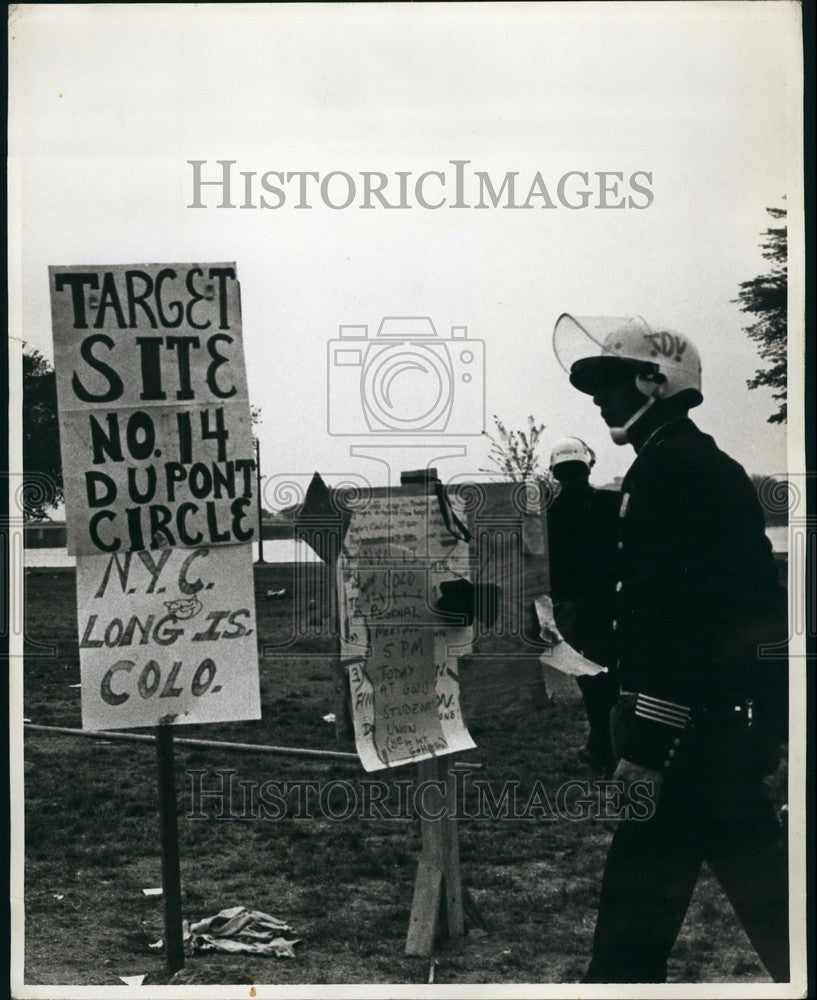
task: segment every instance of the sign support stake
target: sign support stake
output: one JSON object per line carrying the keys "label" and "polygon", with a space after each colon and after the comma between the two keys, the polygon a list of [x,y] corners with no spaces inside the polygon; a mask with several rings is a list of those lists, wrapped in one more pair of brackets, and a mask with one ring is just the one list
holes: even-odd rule
{"label": "sign support stake", "polygon": [[422,852],[419,860],[406,945],[406,955],[427,957],[432,954],[435,936],[438,932],[447,939],[464,935],[464,893],[461,880],[458,831],[454,815],[456,811],[456,783],[450,779],[447,766],[440,757],[417,762],[417,782],[438,782],[445,789],[441,796],[445,814],[435,819],[421,817]]}
{"label": "sign support stake", "polygon": [[161,725],[156,728],[156,748],[161,854],[161,867],[164,909],[164,937],[167,971],[171,976],[184,966],[181,889],[176,784],[172,725]]}
{"label": "sign support stake", "polygon": [[257,519],[258,521],[258,556],[257,563],[261,564],[265,563],[263,547],[263,514],[261,473],[260,464],[260,441],[256,435],[254,442],[255,455],[256,489]]}

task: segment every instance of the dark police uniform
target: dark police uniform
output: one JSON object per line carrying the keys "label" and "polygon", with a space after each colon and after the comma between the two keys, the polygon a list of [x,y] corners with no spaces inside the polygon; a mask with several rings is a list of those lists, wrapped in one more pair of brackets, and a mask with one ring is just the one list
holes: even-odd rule
{"label": "dark police uniform", "polygon": [[[616,546],[620,495],[615,491],[594,489],[585,478],[565,481],[548,511],[548,530],[551,594],[557,626],[566,640],[587,658],[601,665],[611,667],[614,659],[614,635],[611,625],[614,610],[617,554]],[[577,679],[582,693],[590,727],[587,748],[595,763],[605,770],[611,770],[615,763],[610,738],[610,713],[618,697],[618,684],[611,672]]]}
{"label": "dark police uniform", "polygon": [[648,821],[626,820],[618,825],[607,857],[591,963],[584,982],[657,982],[666,980],[667,960],[681,926],[704,860],[716,875],[763,963],[776,981],[788,980],[787,858],[782,830],[762,778],[775,769],[787,722],[786,660],[757,656],[758,644],[786,643],[786,605],[755,491],[744,470],[686,417],[659,427],[639,452],[622,485],[615,631],[622,698],[614,711],[614,740],[619,756],[664,774],[656,811]]}

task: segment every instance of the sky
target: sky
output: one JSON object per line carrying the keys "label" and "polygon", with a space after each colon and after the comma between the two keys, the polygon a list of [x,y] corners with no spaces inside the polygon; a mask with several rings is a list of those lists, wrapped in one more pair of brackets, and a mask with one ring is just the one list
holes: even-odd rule
{"label": "sky", "polygon": [[[314,472],[381,483],[386,471],[436,464],[444,478],[465,477],[486,466],[486,439],[409,435],[393,449],[364,432],[348,437],[328,433],[327,412],[333,405],[352,430],[364,427],[355,373],[328,364],[329,346],[343,324],[366,325],[371,341],[385,316],[428,316],[449,345],[451,326],[465,326],[477,361],[484,356],[484,384],[463,384],[457,367],[450,426],[465,426],[480,388],[488,414],[521,428],[529,415],[546,425],[541,455],[562,435],[581,435],[598,453],[594,479],[603,484],[626,472],[634,453],[613,445],[591,401],[571,388],[552,351],[552,329],[559,314],[643,316],[654,326],[668,325],[695,340],[702,356],[704,401],[694,418],[751,472],[782,473],[787,469],[786,429],[766,422],[775,407],[768,391],[745,388],[760,360],[742,328],[749,320],[734,303],[739,284],[766,269],[758,245],[768,206],[800,205],[797,94],[799,43],[796,4],[300,5],[17,5],[11,23],[11,245],[12,334],[53,358],[47,276],[48,265],[235,260],[241,284],[245,351],[251,402],[262,409],[259,433],[268,507]],[[511,171],[525,192],[539,170],[551,194],[567,171],[648,172],[653,201],[647,208],[587,209],[374,209],[294,208],[294,188],[279,210],[221,208],[212,189],[194,209],[191,160],[203,160],[210,179],[222,159],[236,160],[235,171],[385,172],[395,185],[397,172],[448,171],[449,196],[454,159],[498,182]],[[414,371],[394,392],[422,395],[430,384]],[[443,348],[458,366],[462,344]]]}

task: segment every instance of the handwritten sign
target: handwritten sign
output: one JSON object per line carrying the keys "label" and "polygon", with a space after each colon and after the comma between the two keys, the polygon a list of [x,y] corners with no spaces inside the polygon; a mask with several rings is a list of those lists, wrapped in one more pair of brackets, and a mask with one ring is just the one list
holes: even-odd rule
{"label": "handwritten sign", "polygon": [[367,772],[466,749],[475,746],[463,722],[459,704],[458,658],[471,650],[471,627],[443,625],[432,607],[441,581],[468,577],[468,546],[451,536],[434,496],[394,494],[390,497],[372,497],[365,509],[354,514],[345,540],[344,555],[338,562],[338,589],[343,627],[340,656],[348,668],[357,751]]}
{"label": "handwritten sign", "polygon": [[49,267],[69,552],[79,556],[143,550],[159,544],[190,547],[249,543],[254,534],[252,433],[243,352],[239,288],[234,264],[152,265]]}
{"label": "handwritten sign", "polygon": [[77,561],[78,630],[80,642],[83,729],[99,729],[256,719],[261,717],[257,662],[257,647],[251,545],[210,548],[172,548],[81,557]]}
{"label": "handwritten sign", "polygon": [[69,552],[77,555],[77,592],[83,723],[85,729],[256,719],[260,714],[251,541],[255,529],[253,444],[243,351],[239,288],[234,264],[153,265],[49,267]]}

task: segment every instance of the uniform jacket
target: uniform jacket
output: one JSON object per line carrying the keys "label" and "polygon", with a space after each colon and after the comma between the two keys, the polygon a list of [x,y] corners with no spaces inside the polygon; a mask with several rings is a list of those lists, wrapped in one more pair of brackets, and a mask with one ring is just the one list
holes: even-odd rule
{"label": "uniform jacket", "polygon": [[754,723],[779,738],[786,724],[785,652],[775,662],[758,656],[758,644],[786,643],[786,592],[781,588],[757,493],[743,468],[726,454],[687,417],[662,425],[642,448],[623,481],[619,522],[619,577],[615,616],[617,666],[622,690],[638,694],[636,710],[624,756],[648,767],[669,766],[679,736],[703,725]]}

